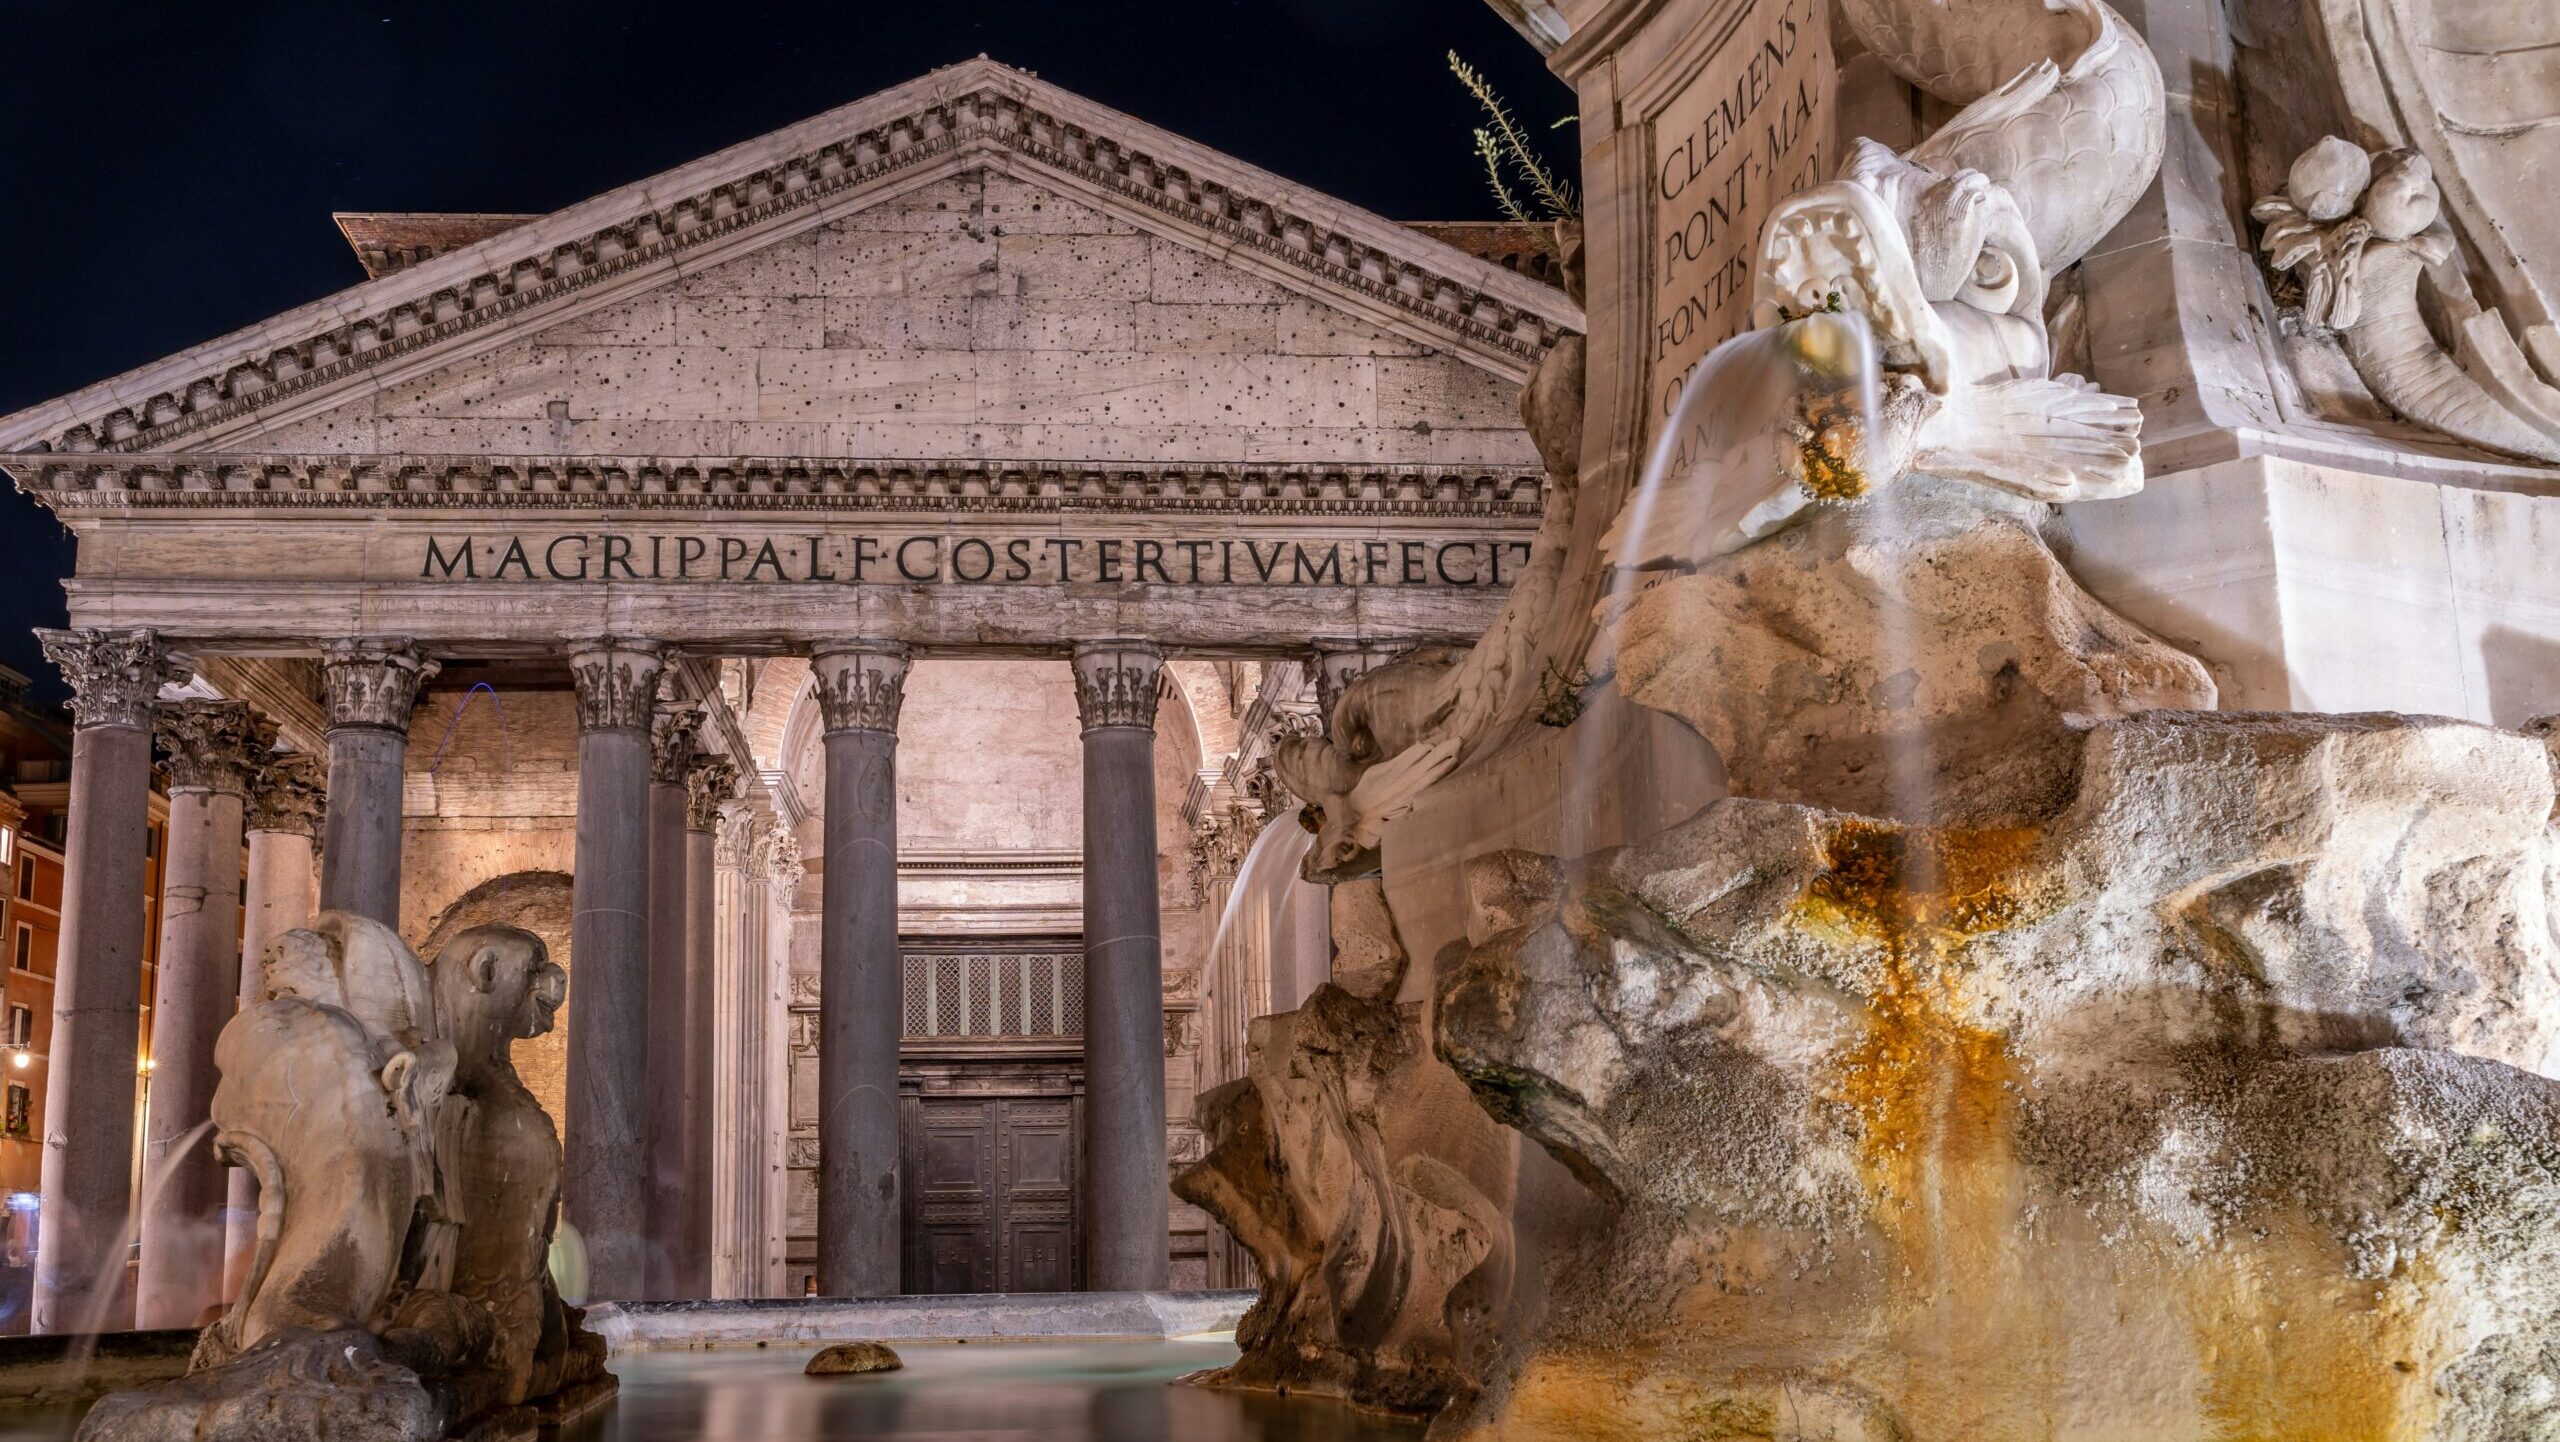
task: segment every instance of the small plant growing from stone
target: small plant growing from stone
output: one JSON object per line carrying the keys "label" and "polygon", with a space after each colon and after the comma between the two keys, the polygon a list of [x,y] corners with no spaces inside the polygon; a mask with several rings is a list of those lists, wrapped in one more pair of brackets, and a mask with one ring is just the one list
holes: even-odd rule
{"label": "small plant growing from stone", "polygon": [[1595,679],[1586,668],[1578,664],[1569,675],[1549,659],[1539,682],[1538,707],[1535,718],[1541,725],[1557,728],[1568,727],[1581,716],[1586,706],[1585,693],[1594,685]]}
{"label": "small plant growing from stone", "polygon": [[[1508,107],[1481,74],[1452,50],[1447,56],[1453,74],[1485,110],[1489,123],[1472,131],[1477,153],[1499,206],[1510,219],[1523,225],[1537,225],[1541,245],[1552,248],[1554,243],[1541,221],[1563,222],[1578,220],[1581,210],[1570,181],[1559,178],[1535,155]],[[1516,176],[1545,215],[1533,215],[1506,178],[1506,171]],[[1556,124],[1572,123],[1570,115]]]}

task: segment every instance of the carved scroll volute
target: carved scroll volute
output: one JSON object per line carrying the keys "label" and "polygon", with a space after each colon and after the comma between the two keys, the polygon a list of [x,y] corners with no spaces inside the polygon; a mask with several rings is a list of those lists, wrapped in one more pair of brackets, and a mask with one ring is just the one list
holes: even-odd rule
{"label": "carved scroll volute", "polygon": [[1164,655],[1154,644],[1136,639],[1077,642],[1072,660],[1080,722],[1085,731],[1116,727],[1152,730],[1155,722]]}
{"label": "carved scroll volute", "polygon": [[910,663],[910,652],[903,643],[865,641],[830,645],[813,653],[811,667],[814,690],[825,731],[867,730],[895,734],[903,698],[903,687]]}
{"label": "carved scroll volute", "polygon": [[74,691],[69,705],[78,728],[113,726],[147,728],[153,724],[152,706],[163,686],[183,684],[193,675],[192,662],[167,650],[155,631],[84,628],[69,630],[39,629],[36,634],[47,658],[59,668]]}

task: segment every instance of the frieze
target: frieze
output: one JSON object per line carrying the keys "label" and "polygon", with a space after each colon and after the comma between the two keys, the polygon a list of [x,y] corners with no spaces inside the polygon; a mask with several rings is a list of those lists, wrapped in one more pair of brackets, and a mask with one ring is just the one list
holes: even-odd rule
{"label": "frieze", "polygon": [[164,756],[169,791],[204,791],[247,798],[252,780],[276,740],[277,725],[244,702],[193,698],[160,703],[154,711],[154,745]]}
{"label": "frieze", "polygon": [[1001,585],[1128,584],[1169,586],[1472,587],[1507,585],[1527,563],[1529,542],[1484,536],[1361,539],[1116,536],[955,536],[934,532],[898,534],[568,531],[555,533],[427,531],[407,543],[417,562],[410,579],[444,584],[533,583],[608,585],[622,581],[838,585]]}
{"label": "frieze", "polygon": [[652,726],[659,675],[665,663],[664,648],[653,642],[624,638],[596,637],[573,639],[570,660],[581,731],[646,730]]}
{"label": "frieze", "polygon": [[1081,725],[1084,731],[1117,727],[1153,729],[1160,692],[1162,653],[1154,646],[1143,641],[1113,640],[1077,643],[1073,653],[1072,666]]}
{"label": "frieze", "polygon": [[113,726],[148,728],[153,723],[152,708],[162,686],[183,684],[194,675],[191,662],[166,650],[154,629],[116,630],[89,628],[66,630],[39,628],[36,633],[45,656],[62,672],[73,693],[68,705],[78,728]]}
{"label": "frieze", "polygon": [[815,651],[811,661],[812,684],[825,732],[864,730],[895,734],[903,696],[903,685],[910,663],[907,647],[894,642],[864,642]]}
{"label": "frieze", "polygon": [[322,654],[322,684],[328,727],[366,727],[405,732],[422,684],[439,672],[439,664],[407,638],[346,639],[327,645]]}
{"label": "frieze", "polygon": [[686,826],[691,831],[714,832],[720,823],[722,807],[735,798],[740,771],[734,761],[724,756],[697,754],[688,763],[684,775],[687,797]]}
{"label": "frieze", "polygon": [[[655,278],[700,253],[735,254],[758,229],[790,233],[851,208],[855,196],[979,147],[1011,151],[1181,226],[1212,250],[1253,255],[1364,299],[1521,375],[1556,337],[1579,326],[1580,317],[1562,296],[1489,266],[1468,276],[1389,228],[1345,220],[1285,189],[1262,194],[1264,177],[1238,165],[1230,178],[1192,174],[1221,165],[1205,156],[1186,166],[1149,153],[1181,144],[1132,146],[1067,113],[1085,106],[1017,72],[974,61],[979,76],[938,75],[880,98],[888,105],[913,98],[903,113],[874,112],[859,130],[574,237],[538,221],[511,234],[522,251],[500,249],[507,236],[355,289],[348,308],[307,306],[213,352],[190,376],[177,360],[58,401],[37,414],[82,417],[66,428],[11,438],[18,451],[165,451],[178,439],[341,386],[390,363],[541,310],[588,301],[617,277]],[[274,332],[297,320],[315,331],[274,346]],[[113,404],[148,383],[166,386],[136,404]],[[832,116],[781,133],[811,135]],[[628,188],[635,200],[666,176]]]}
{"label": "frieze", "polygon": [[249,790],[244,830],[288,833],[317,838],[326,813],[326,764],[322,758],[307,752],[269,753]]}

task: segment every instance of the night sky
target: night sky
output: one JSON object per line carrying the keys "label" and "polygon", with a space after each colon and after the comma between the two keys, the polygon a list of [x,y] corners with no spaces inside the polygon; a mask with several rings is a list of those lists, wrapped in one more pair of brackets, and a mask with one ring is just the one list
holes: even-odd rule
{"label": "night sky", "polygon": [[[921,0],[782,4],[451,0],[373,5],[265,0],[246,5],[15,0],[0,9],[0,52],[13,56],[13,95],[0,112],[0,192],[16,196],[19,218],[0,240],[0,413],[12,412],[336,291],[363,278],[329,213],[374,210],[548,212],[979,53],[1395,220],[1498,218],[1468,140],[1478,112],[1445,68],[1452,47],[1485,72],[1559,162],[1571,157],[1571,94],[1483,0]],[[60,581],[73,564],[68,533],[11,487],[0,490],[0,662],[35,676],[41,700],[62,694],[28,628],[65,623]]]}

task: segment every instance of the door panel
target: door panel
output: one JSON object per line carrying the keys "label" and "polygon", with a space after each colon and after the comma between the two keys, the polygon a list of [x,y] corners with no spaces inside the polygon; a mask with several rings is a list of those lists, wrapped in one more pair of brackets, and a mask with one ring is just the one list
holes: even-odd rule
{"label": "door panel", "polygon": [[1005,1166],[1002,1197],[1007,1291],[1062,1291],[1073,1289],[1076,1206],[1076,1145],[1071,1104],[1064,1099],[1008,1100],[1000,1104]]}
{"label": "door panel", "polygon": [[904,1284],[910,1293],[1073,1290],[1080,1280],[1077,1104],[1066,1096],[1006,1097],[910,1095],[904,1102]]}
{"label": "door panel", "polygon": [[904,1148],[911,1182],[907,1189],[906,1291],[941,1294],[999,1290],[997,1204],[995,1177],[996,1106],[981,1100],[927,1098],[913,1102]]}

